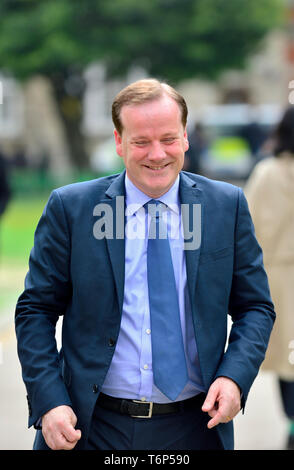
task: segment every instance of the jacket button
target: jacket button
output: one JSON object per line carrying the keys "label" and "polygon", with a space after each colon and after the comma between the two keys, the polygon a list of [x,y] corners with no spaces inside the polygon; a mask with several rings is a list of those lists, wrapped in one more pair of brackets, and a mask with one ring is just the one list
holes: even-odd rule
{"label": "jacket button", "polygon": [[98,388],[97,384],[94,384],[92,389],[93,391],[93,393],[97,393],[98,392]]}
{"label": "jacket button", "polygon": [[115,345],[115,340],[112,338],[110,338],[108,342],[109,346],[112,347]]}

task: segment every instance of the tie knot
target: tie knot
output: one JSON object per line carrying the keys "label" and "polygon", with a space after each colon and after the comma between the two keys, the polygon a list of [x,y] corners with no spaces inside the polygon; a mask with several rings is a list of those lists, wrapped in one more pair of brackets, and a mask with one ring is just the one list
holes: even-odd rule
{"label": "tie knot", "polygon": [[159,200],[153,199],[151,199],[144,205],[148,204],[146,205],[150,204],[153,205],[157,205],[156,206],[163,203]]}
{"label": "tie knot", "polygon": [[150,199],[147,203],[144,204],[145,211],[152,217],[156,217],[157,218],[161,217],[163,213],[167,206],[159,200]]}

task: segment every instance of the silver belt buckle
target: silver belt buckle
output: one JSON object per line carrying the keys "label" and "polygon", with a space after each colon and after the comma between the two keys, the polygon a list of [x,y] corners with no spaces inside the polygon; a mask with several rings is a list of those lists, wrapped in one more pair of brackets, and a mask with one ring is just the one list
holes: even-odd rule
{"label": "silver belt buckle", "polygon": [[148,415],[143,416],[131,415],[132,417],[141,418],[150,418],[152,417],[153,403],[154,402],[150,402],[144,401],[144,402],[140,400],[132,400],[133,402],[141,404],[148,404],[149,406],[149,410]]}

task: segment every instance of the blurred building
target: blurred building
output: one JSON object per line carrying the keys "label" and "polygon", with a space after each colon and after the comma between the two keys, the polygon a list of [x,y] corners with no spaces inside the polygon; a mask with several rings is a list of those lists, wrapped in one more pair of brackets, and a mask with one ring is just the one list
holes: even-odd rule
{"label": "blurred building", "polygon": [[[227,116],[228,120],[227,125],[234,123],[236,128],[238,124],[242,126],[254,124],[256,120],[270,132],[270,127],[275,125],[279,118],[281,110],[288,104],[291,81],[293,85],[293,102],[294,100],[294,32],[292,37],[291,33],[294,28],[294,13],[292,25],[291,20],[287,29],[274,31],[267,36],[257,52],[247,60],[244,70],[230,70],[222,74],[219,80],[215,82],[195,79],[187,80],[178,85],[178,89],[186,98],[189,110],[188,124],[191,130],[197,122],[205,123],[211,120],[211,112],[215,118],[214,128]],[[111,104],[113,97],[122,87],[136,79],[146,76],[143,70],[133,70],[125,80],[107,82],[105,78],[105,72],[101,64],[91,66],[86,73],[87,83],[87,90],[84,103],[84,132],[87,136],[91,144],[93,165],[97,169],[108,170],[103,166],[108,161],[111,165],[115,160],[115,149],[112,137]],[[246,167],[243,172],[244,176],[250,172],[251,162],[248,155]],[[110,156],[107,161],[102,155]]]}
{"label": "blurred building", "polygon": [[71,166],[69,151],[62,122],[53,96],[53,92],[49,81],[39,75],[28,81],[24,88],[25,107],[26,111],[25,116],[25,122],[23,138],[24,149],[27,158],[31,166],[36,167],[41,166],[49,166],[54,173],[60,175],[69,171]]}
{"label": "blurred building", "polygon": [[[289,103],[289,95],[294,89],[294,4],[289,3],[289,21],[286,29],[270,32],[257,52],[249,58],[245,70],[230,70],[223,74],[217,82],[198,80],[185,80],[178,87],[186,98],[189,108],[189,120],[193,123],[200,118],[204,109],[212,105],[236,104],[259,105],[277,105],[283,107]],[[3,102],[0,106],[0,147],[5,149],[9,155],[23,152],[27,160],[34,166],[47,159],[51,170],[58,174],[68,171],[70,167],[70,159],[66,139],[50,85],[44,77],[35,77],[21,87],[14,79],[0,76],[3,87]],[[91,154],[94,169],[106,171],[101,160],[104,149],[108,149],[109,154],[114,151],[111,147],[113,127],[111,117],[111,103],[116,93],[128,83],[146,76],[144,70],[136,68],[130,70],[126,79],[116,80],[107,80],[105,70],[101,64],[92,64],[85,72],[86,90],[83,103],[83,119],[82,130],[87,140],[88,148]]]}
{"label": "blurred building", "polygon": [[0,107],[0,149],[9,161],[16,166],[41,167],[48,158],[50,167],[56,174],[70,169],[70,159],[62,126],[48,81],[42,77],[34,77],[23,85],[17,82],[14,78],[0,75],[3,93],[3,101]]}
{"label": "blurred building", "polygon": [[0,73],[1,91],[0,116],[0,140],[7,145],[16,140],[23,134],[24,128],[24,101],[23,90],[16,80]]}
{"label": "blurred building", "polygon": [[[288,104],[289,92],[289,84],[294,78],[294,42],[291,41],[288,31],[273,31],[264,40],[262,46],[255,54],[248,59],[244,70],[230,70],[222,74],[217,82],[205,82],[192,80],[181,85],[181,90],[185,95],[190,106],[193,115],[198,116],[201,109],[207,105],[215,104],[224,105],[222,104],[245,103],[252,105],[277,105],[284,106]],[[293,46],[293,57],[289,54]]]}

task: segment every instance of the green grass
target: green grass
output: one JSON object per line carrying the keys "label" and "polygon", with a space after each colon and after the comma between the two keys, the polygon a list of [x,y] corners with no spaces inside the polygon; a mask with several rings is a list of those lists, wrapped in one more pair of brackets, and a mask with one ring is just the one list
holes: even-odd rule
{"label": "green grass", "polygon": [[18,198],[13,200],[12,200],[3,218],[1,225],[1,258],[8,261],[19,263],[26,262],[33,244],[34,231],[39,220],[47,200],[47,198],[37,199],[39,198]]}
{"label": "green grass", "polygon": [[43,196],[39,198],[37,197],[22,198],[18,197],[12,199],[7,210],[1,220],[0,231],[0,314],[3,313],[15,303],[23,287],[24,278],[28,267],[28,262],[30,251],[33,245],[34,233],[37,225],[48,197]]}

